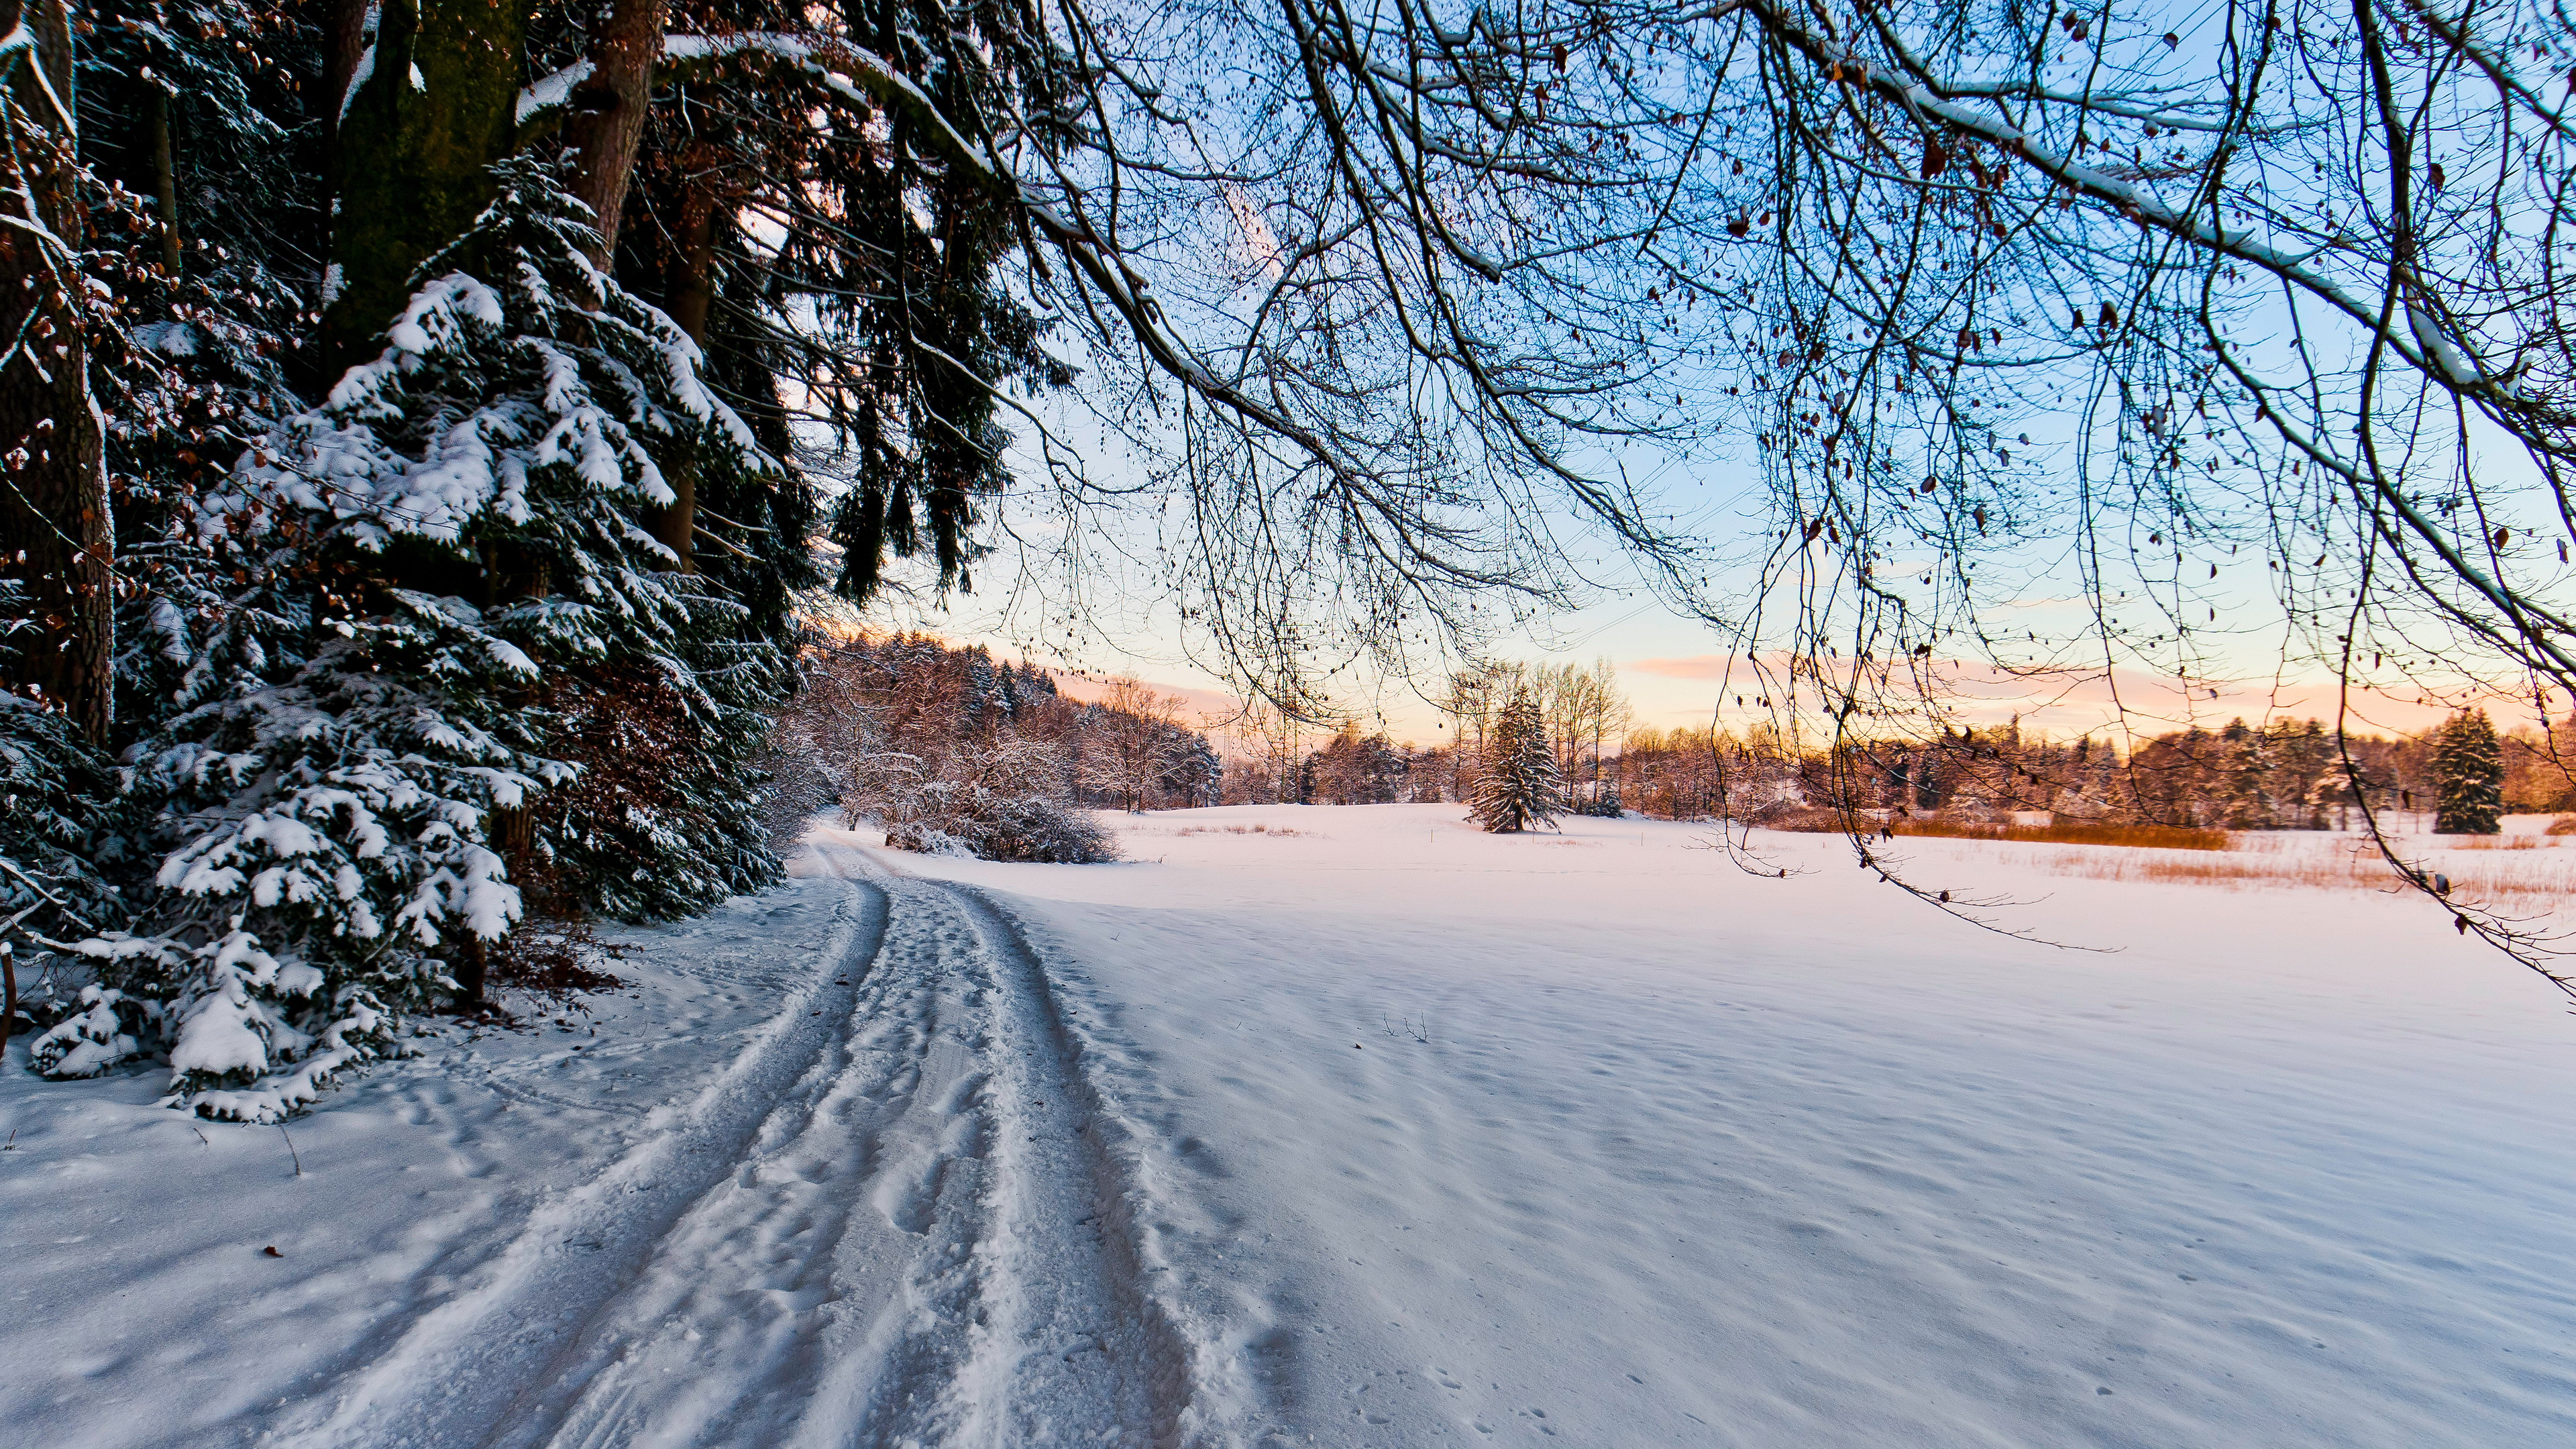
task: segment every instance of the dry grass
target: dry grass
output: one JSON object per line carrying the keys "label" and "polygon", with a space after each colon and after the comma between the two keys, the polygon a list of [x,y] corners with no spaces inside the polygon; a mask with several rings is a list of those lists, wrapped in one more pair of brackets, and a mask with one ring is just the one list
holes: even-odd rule
{"label": "dry grass", "polygon": [[[2134,847],[2175,850],[2222,851],[2230,849],[2229,834],[2224,830],[2145,825],[2071,822],[2038,826],[1995,824],[1910,817],[1889,822],[1898,837],[1931,837],[2023,843]],[[1758,822],[1766,828],[1799,833],[1839,833],[1847,827],[1843,814],[1818,808],[1781,812]]]}
{"label": "dry grass", "polygon": [[2170,850],[2223,851],[2230,849],[2229,833],[2223,830],[2144,825],[2066,823],[2044,826],[2014,826],[1958,823],[1933,820],[1907,819],[1894,822],[1892,828],[1898,837],[1917,836],[2033,843],[2134,847]]}
{"label": "dry grass", "polygon": [[2365,887],[2385,888],[2395,883],[2387,866],[2375,856],[2354,855],[2345,859],[2296,862],[2239,858],[2223,859],[2158,857],[2112,863],[2105,869],[2100,861],[2069,862],[2055,873],[2119,880],[2141,880],[2170,883],[2241,885],[2251,883],[2333,889]]}
{"label": "dry grass", "polygon": [[[2322,832],[2237,834],[2225,852],[2016,848],[2017,842],[1962,844],[1960,859],[2023,867],[2042,874],[2101,880],[2191,885],[2233,890],[2258,889],[2374,891],[2409,889],[2371,846],[2354,836]],[[2501,843],[2514,838],[2416,836],[2398,838],[2399,855],[2425,871],[2449,876],[2455,898],[2521,917],[2546,914],[2576,893],[2576,851]]]}
{"label": "dry grass", "polygon": [[1296,838],[1315,834],[1286,827],[1273,827],[1261,824],[1247,826],[1238,825],[1222,826],[1186,826],[1173,833],[1179,836],[1226,834],[1238,835],[1261,834],[1276,838]]}

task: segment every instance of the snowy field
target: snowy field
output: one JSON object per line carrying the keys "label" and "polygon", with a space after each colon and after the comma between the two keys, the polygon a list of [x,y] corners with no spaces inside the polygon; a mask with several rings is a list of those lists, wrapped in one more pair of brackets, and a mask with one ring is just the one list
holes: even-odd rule
{"label": "snowy field", "polygon": [[[2576,1023],[2544,987],[2417,904],[2310,877],[2165,879],[2149,853],[1906,840],[1924,882],[2029,899],[2012,923],[2091,950],[2058,950],[1970,931],[1871,883],[1837,837],[1764,837],[1789,880],[1751,878],[1700,845],[1704,827],[1570,819],[1562,836],[1482,837],[1442,806],[1176,811],[1122,821],[1127,865],[1012,866],[895,854],[822,830],[789,887],[668,930],[629,933],[628,988],[536,1032],[441,1031],[286,1130],[198,1123],[154,1107],[156,1072],[60,1087],[0,1069],[1,1439],[59,1446],[1340,1444],[1831,1445],[2534,1445],[2576,1442]],[[2576,849],[2511,852],[2519,881]]]}

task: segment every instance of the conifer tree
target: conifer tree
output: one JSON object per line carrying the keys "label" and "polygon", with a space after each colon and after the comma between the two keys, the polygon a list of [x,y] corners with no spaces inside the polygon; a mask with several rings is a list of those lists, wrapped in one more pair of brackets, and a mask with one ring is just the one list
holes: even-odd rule
{"label": "conifer tree", "polygon": [[[546,165],[514,161],[495,168],[496,196],[457,245],[428,259],[380,357],[351,369],[321,406],[287,413],[242,453],[221,488],[176,501],[154,665],[178,708],[127,752],[137,854],[160,865],[131,893],[128,923],[80,943],[101,978],[94,1001],[35,1045],[36,1066],[54,1076],[95,1073],[140,1050],[167,1052],[175,1098],[210,1116],[270,1120],[310,1102],[336,1073],[389,1047],[402,1013],[479,994],[481,949],[521,917],[523,884],[552,889],[575,907],[635,918],[694,910],[773,878],[750,761],[783,681],[783,655],[744,629],[744,608],[702,577],[681,572],[631,512],[669,499],[656,459],[680,448],[743,472],[775,466],[696,374],[697,350],[670,321],[587,264],[590,219]],[[496,839],[495,816],[523,821],[521,840]]]}
{"label": "conifer tree", "polygon": [[1517,691],[1502,711],[1488,739],[1484,767],[1477,786],[1473,815],[1486,831],[1497,833],[1515,833],[1552,823],[1565,809],[1564,789],[1537,705],[1525,688]]}
{"label": "conifer tree", "polygon": [[2266,786],[2274,762],[2266,733],[2239,718],[2231,722],[2223,734],[2221,822],[2228,829],[2270,829],[2275,823],[2271,799]]}
{"label": "conifer tree", "polygon": [[1204,734],[1189,736],[1174,752],[1160,782],[1167,794],[1180,800],[1184,809],[1218,804],[1223,775],[1223,763]]}
{"label": "conifer tree", "polygon": [[[60,963],[55,941],[92,929],[114,905],[112,892],[93,864],[115,793],[110,760],[89,745],[69,712],[14,693],[0,691],[0,1049],[16,1031],[19,1012],[29,996],[40,1021],[60,1014],[50,978]],[[23,627],[0,630],[0,671],[16,664],[15,654],[37,631]],[[0,608],[20,602],[22,584],[0,578]]]}
{"label": "conifer tree", "polygon": [[2437,800],[2436,833],[2497,834],[2500,830],[2503,770],[2498,740],[2489,717],[2482,709],[2460,711],[2441,728],[2434,760]]}

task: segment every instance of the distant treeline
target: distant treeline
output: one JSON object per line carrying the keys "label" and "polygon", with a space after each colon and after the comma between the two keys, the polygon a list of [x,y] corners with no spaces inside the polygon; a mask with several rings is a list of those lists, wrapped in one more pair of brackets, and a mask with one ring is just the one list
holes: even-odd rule
{"label": "distant treeline", "polygon": [[[2194,828],[2301,830],[2352,828],[2362,803],[2376,810],[2433,811],[2437,804],[2434,731],[2415,737],[2351,737],[2339,744],[2323,721],[2281,719],[2263,727],[2238,719],[2215,731],[2196,727],[2152,737],[2127,752],[2088,737],[2062,741],[2024,737],[2016,725],[1953,733],[1927,743],[1853,746],[1840,751],[1775,757],[1769,771],[1796,784],[1797,803],[1813,810],[1844,803],[1898,815],[1939,813],[1957,818],[2043,810],[2058,819]],[[2576,808],[2576,734],[2554,738],[2530,731],[2502,737],[2502,808],[2509,812],[2552,812]],[[1761,750],[1747,750],[1749,768],[1762,772]]]}
{"label": "distant treeline", "polygon": [[[1976,819],[2042,810],[2063,819],[2195,828],[2332,829],[2355,825],[2353,783],[2328,727],[2316,719],[2255,726],[2239,719],[2218,730],[2196,728],[2154,736],[2129,751],[2090,737],[2054,740],[2024,735],[2017,725],[1953,731],[1929,740],[1849,745],[1839,750],[1801,749],[1766,730],[1638,729],[1596,748],[1590,740],[1559,741],[1561,768],[1577,806],[1622,807],[1656,818],[1815,823],[1842,801],[1864,811]],[[1226,803],[1466,802],[1473,797],[1480,756],[1472,726],[1460,730],[1464,743],[1422,747],[1348,725],[1315,749],[1266,748],[1228,763],[1221,795]],[[2501,737],[2507,812],[2576,811],[2576,730],[2562,728],[2554,737],[2530,730]],[[2429,811],[2435,807],[2431,732],[2421,737],[2357,737],[2345,744],[2372,808]]]}
{"label": "distant treeline", "polygon": [[[1933,817],[1973,823],[2044,811],[2057,820],[2202,829],[2337,829],[2357,824],[2345,751],[2374,810],[2434,810],[2434,737],[2352,737],[2340,748],[2321,720],[2173,731],[2122,749],[2116,741],[2026,735],[2017,724],[1950,731],[1929,739],[1805,748],[1768,729],[1630,729],[1606,661],[1592,670],[1483,666],[1450,690],[1454,739],[1426,747],[1348,722],[1330,735],[1278,721],[1244,730],[1223,759],[1206,734],[1185,724],[1181,703],[1131,679],[1111,680],[1098,703],[1068,699],[1045,669],[919,635],[886,635],[807,650],[801,687],[779,731],[777,796],[786,815],[834,806],[898,829],[912,819],[949,819],[954,801],[980,799],[1014,819],[1038,808],[996,803],[1025,798],[1065,806],[1134,810],[1229,804],[1461,803],[1474,799],[1492,714],[1512,691],[1527,687],[1542,707],[1554,756],[1576,810],[1815,827],[1833,824],[1843,805],[1885,818]],[[2506,812],[2576,811],[2576,726],[2553,734],[2529,730],[2500,737]],[[954,819],[956,841],[987,855],[1057,848],[1001,837],[977,841]]]}

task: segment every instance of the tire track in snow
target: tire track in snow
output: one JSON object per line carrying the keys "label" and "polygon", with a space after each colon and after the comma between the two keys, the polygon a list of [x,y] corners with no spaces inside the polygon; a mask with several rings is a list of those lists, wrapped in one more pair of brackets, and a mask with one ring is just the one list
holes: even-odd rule
{"label": "tire track in snow", "polygon": [[669,1134],[635,1149],[586,1187],[539,1211],[473,1290],[431,1312],[343,1390],[328,1418],[284,1442],[294,1446],[484,1445],[492,1449],[603,1449],[626,1446],[1180,1444],[1191,1398],[1188,1347],[1159,1307],[1140,1262],[1133,1193],[1040,963],[1011,917],[978,891],[888,873],[862,850],[817,844],[835,874],[855,878],[865,904],[833,984],[796,1001]]}
{"label": "tire track in snow", "polygon": [[984,1392],[970,1443],[1004,1445],[1061,1442],[1180,1444],[1194,1395],[1191,1350],[1151,1288],[1132,1192],[1111,1139],[1117,1125],[1081,1069],[1078,1043],[1063,1020],[1041,962],[1015,919],[978,889],[943,883],[937,887],[980,937],[997,986],[995,1099],[1007,1105],[995,1158],[1000,1168],[994,1257],[1003,1267],[973,1373]]}
{"label": "tire track in snow", "polygon": [[816,1064],[834,1053],[880,951],[889,912],[883,891],[853,882],[847,928],[804,991],[791,996],[763,1033],[685,1107],[669,1112],[667,1129],[618,1158],[589,1182],[537,1208],[512,1241],[476,1275],[478,1282],[420,1316],[382,1355],[342,1381],[318,1420],[286,1428],[271,1441],[285,1449],[349,1449],[353,1446],[455,1446],[486,1443],[523,1417],[526,1399],[549,1383],[592,1316],[634,1276],[660,1240],[710,1185],[729,1178],[768,1118],[812,1081]]}
{"label": "tire track in snow", "polygon": [[[884,879],[887,929],[849,1053],[809,1113],[780,1117],[752,1148],[735,1179],[708,1193],[657,1247],[654,1259],[601,1321],[550,1410],[495,1440],[496,1445],[588,1449],[635,1444],[752,1446],[957,1443],[975,1413],[974,1340],[995,1266],[981,1248],[990,1234],[992,989],[980,944],[936,895],[911,882]],[[825,859],[844,874],[867,867],[856,852],[824,850]]]}
{"label": "tire track in snow", "polygon": [[[606,1449],[607,1445],[1012,1446],[1042,1443],[1173,1445],[1189,1395],[1183,1354],[1144,1291],[1123,1226],[1125,1199],[1037,965],[1010,919],[988,901],[952,886],[899,875],[884,880],[891,919],[878,973],[886,992],[929,1004],[917,1077],[870,1110],[837,1121],[827,1113],[771,1159],[842,1165],[775,1188],[776,1202],[839,1203],[839,1215],[777,1261],[821,1266],[829,1295],[793,1326],[745,1298],[762,1202],[711,1200],[670,1246],[707,1267],[699,1283],[637,1292],[628,1347],[550,1440],[548,1449]],[[837,856],[841,869],[874,861],[853,850]]]}

